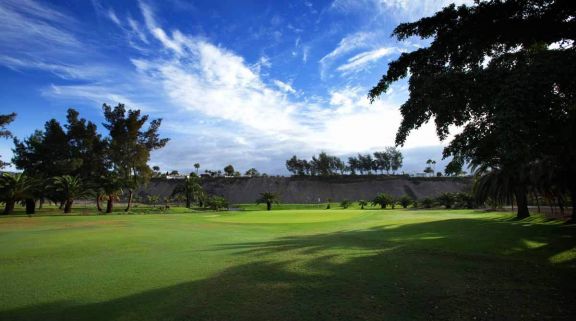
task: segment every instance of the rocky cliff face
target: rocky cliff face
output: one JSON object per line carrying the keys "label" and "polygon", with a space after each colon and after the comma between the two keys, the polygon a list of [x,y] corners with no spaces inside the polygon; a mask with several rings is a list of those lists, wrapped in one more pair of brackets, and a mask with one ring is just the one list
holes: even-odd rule
{"label": "rocky cliff face", "polygon": [[[383,192],[395,196],[408,195],[417,199],[436,196],[445,192],[452,192],[469,191],[472,183],[471,178],[436,177],[432,178],[412,178],[404,176],[345,176],[341,177],[285,177],[225,178],[203,178],[203,188],[210,194],[223,196],[232,203],[252,203],[259,197],[259,193],[268,191],[279,193],[282,203],[313,203],[324,202],[329,198],[334,201],[363,199],[370,200],[377,194]],[[151,194],[158,195],[162,197],[169,196],[173,190],[182,181],[178,180],[153,179],[147,186],[139,190],[138,194],[142,196]]]}

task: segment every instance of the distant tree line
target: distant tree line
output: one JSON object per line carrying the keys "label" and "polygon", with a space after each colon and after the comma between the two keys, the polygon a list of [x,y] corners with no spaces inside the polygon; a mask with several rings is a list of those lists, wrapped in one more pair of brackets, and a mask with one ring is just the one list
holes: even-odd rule
{"label": "distant tree line", "polygon": [[372,154],[359,154],[356,156],[349,157],[347,161],[344,161],[338,157],[330,155],[322,151],[318,156],[314,155],[311,160],[300,159],[295,155],[286,162],[286,167],[293,175],[304,176],[322,176],[345,175],[371,175],[375,173],[386,174],[395,173],[402,167],[403,159],[402,153],[394,147],[387,147],[384,151],[376,152]]}

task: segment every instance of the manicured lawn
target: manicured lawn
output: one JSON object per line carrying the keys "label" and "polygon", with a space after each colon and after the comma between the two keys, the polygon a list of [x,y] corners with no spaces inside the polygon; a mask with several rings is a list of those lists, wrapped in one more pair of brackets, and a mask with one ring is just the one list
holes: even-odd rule
{"label": "manicured lawn", "polygon": [[512,220],[510,214],[435,210],[424,211],[402,210],[315,209],[192,213],[172,208],[169,214],[82,216],[0,217],[0,320],[386,320],[571,320],[576,313],[576,228],[537,218],[520,222]]}

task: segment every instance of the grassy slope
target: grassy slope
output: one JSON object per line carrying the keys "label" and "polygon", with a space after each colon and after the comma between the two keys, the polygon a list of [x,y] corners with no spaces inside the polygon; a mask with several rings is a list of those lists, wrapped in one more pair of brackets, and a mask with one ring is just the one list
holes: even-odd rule
{"label": "grassy slope", "polygon": [[576,286],[574,278],[576,267],[575,228],[539,220],[516,222],[503,213],[482,214],[466,211],[338,210],[286,210],[282,211],[155,215],[0,217],[0,320],[356,320],[494,320],[568,320],[575,312]]}

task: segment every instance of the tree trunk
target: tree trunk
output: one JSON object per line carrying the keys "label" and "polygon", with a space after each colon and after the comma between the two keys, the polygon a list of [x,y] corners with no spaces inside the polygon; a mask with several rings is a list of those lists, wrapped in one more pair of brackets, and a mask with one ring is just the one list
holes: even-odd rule
{"label": "tree trunk", "polygon": [[191,199],[188,194],[186,197],[186,208],[191,208]]}
{"label": "tree trunk", "polygon": [[26,199],[25,202],[26,210],[26,214],[35,214],[36,202],[34,199]]}
{"label": "tree trunk", "polygon": [[5,204],[5,208],[3,212],[3,214],[12,214],[14,209],[15,204],[15,200],[11,199],[7,200],[6,200]]}
{"label": "tree trunk", "polygon": [[125,210],[125,212],[126,212],[130,211],[132,203],[133,194],[133,190],[131,189],[129,189],[128,204]]}
{"label": "tree trunk", "polygon": [[64,213],[70,213],[72,212],[72,208],[73,200],[67,200],[65,203],[64,209]]}
{"label": "tree trunk", "polygon": [[113,207],[113,195],[108,195],[107,205],[106,209],[106,213],[112,213]]}
{"label": "tree trunk", "polygon": [[45,201],[43,197],[41,199],[40,197],[38,209],[42,209],[43,207],[44,201]]}
{"label": "tree trunk", "polygon": [[524,186],[522,186],[517,188],[516,187],[515,194],[517,205],[517,214],[516,218],[518,219],[522,219],[526,218],[530,216],[528,206],[527,197],[526,192]]}
{"label": "tree trunk", "polygon": [[271,202],[267,202],[266,205],[267,203],[267,210],[270,211],[272,206]]}
{"label": "tree trunk", "polygon": [[102,212],[102,210],[100,202],[101,198],[101,194],[97,194],[96,199],[96,203],[98,212]]}
{"label": "tree trunk", "polygon": [[572,212],[571,219],[567,222],[572,223],[576,223],[576,186],[572,186],[572,187],[570,190],[571,201],[572,207]]}

